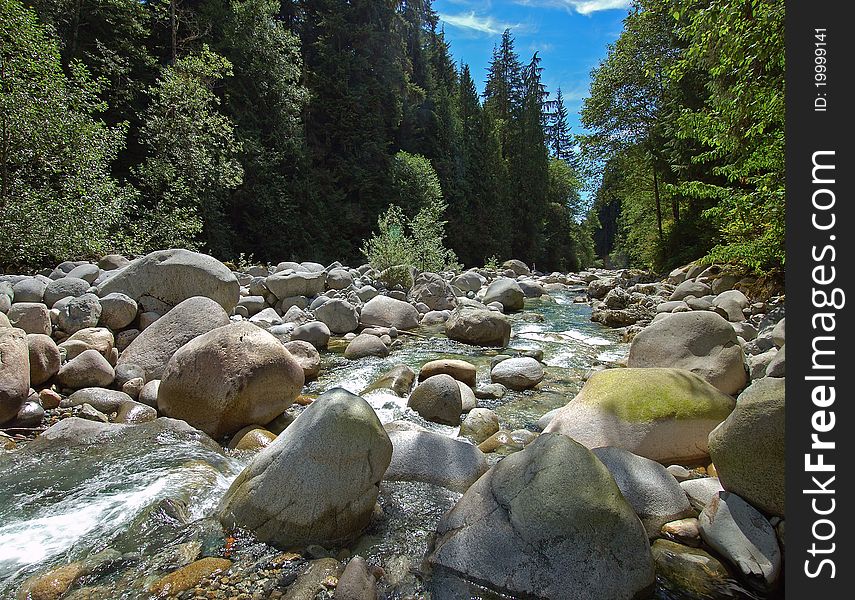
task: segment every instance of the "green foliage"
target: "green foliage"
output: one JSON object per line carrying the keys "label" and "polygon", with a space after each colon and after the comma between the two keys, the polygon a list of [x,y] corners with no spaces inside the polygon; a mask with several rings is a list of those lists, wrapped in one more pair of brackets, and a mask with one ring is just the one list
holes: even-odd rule
{"label": "green foliage", "polygon": [[123,145],[124,126],[108,127],[96,117],[105,109],[97,96],[101,88],[81,63],[71,61],[68,76],[63,72],[58,45],[37,22],[33,12],[24,8],[18,0],[0,0],[0,263],[21,265],[34,265],[71,257],[88,257],[122,248],[118,227],[123,222],[127,206],[134,198],[133,190],[116,182],[110,175],[110,165]]}
{"label": "green foliage", "polygon": [[233,123],[216,109],[221,102],[212,92],[213,84],[231,73],[231,63],[204,46],[200,52],[182,58],[166,69],[150,91],[151,100],[140,136],[148,151],[147,160],[134,172],[145,195],[141,218],[132,224],[134,239],[140,250],[177,246],[191,248],[199,247],[200,236],[211,247],[217,247],[225,224],[222,209],[229,190],[241,184],[243,171],[236,157],[241,145],[235,140]]}
{"label": "green foliage", "polygon": [[442,198],[437,176],[430,163],[423,157],[401,151],[393,159],[392,180],[395,185],[396,196],[408,205],[418,207],[418,212],[411,218],[407,219],[405,211],[395,203],[378,219],[378,231],[362,245],[362,252],[373,268],[382,271],[395,266],[404,265],[414,267],[420,271],[438,272],[444,270],[458,268],[455,253],[444,246],[446,220],[442,219],[447,206]]}
{"label": "green foliage", "polygon": [[620,37],[594,74],[590,94],[582,109],[582,122],[593,132],[581,138],[589,172],[599,172],[601,183],[596,199],[601,209],[619,204],[619,235],[615,246],[600,251],[619,250],[635,264],[663,269],[701,257],[706,262],[728,262],[759,270],[782,267],[784,259],[784,0],[759,0],[745,3],[726,0],[636,0]]}

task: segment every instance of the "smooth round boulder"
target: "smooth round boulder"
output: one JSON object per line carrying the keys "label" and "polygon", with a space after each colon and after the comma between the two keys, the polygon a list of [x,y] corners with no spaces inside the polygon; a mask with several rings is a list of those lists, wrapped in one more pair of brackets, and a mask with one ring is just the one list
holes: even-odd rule
{"label": "smooth round boulder", "polygon": [[488,286],[482,302],[486,305],[496,301],[502,305],[504,312],[510,312],[520,310],[524,308],[525,294],[515,280],[505,277],[499,277]]}
{"label": "smooth round boulder", "polygon": [[476,367],[470,363],[457,359],[439,359],[430,361],[424,364],[419,371],[418,380],[421,382],[435,375],[442,374],[446,374],[471,387],[476,386]]}
{"label": "smooth round boulder", "polygon": [[95,294],[87,293],[72,299],[62,307],[57,316],[57,324],[59,329],[69,334],[73,334],[82,329],[96,327],[100,319],[102,312],[102,308],[98,298]]}
{"label": "smooth round boulder", "polygon": [[175,307],[187,299],[198,296],[209,298],[218,304],[228,313],[233,310],[240,297],[240,286],[235,275],[222,263],[211,256],[183,249],[170,249],[156,251],[135,260],[105,280],[97,287],[99,297],[116,292],[123,293],[139,303],[145,304],[147,298],[155,299],[168,307]]}
{"label": "smooth round boulder", "polygon": [[449,425],[459,425],[462,409],[462,402],[460,390],[457,381],[449,375],[441,374],[429,378],[418,385],[410,395],[407,406],[418,412],[423,419]]}
{"label": "smooth round boulder", "polygon": [[359,320],[356,308],[351,304],[345,300],[338,298],[332,298],[313,311],[317,320],[327,325],[331,333],[341,335],[354,331],[359,327]]}
{"label": "smooth round boulder", "polygon": [[277,436],[264,428],[256,425],[250,425],[245,427],[233,435],[227,447],[232,450],[245,451],[256,451],[271,445]]}
{"label": "smooth round boulder", "polygon": [[27,334],[21,329],[3,326],[0,330],[0,423],[5,423],[15,417],[29,396],[30,384],[30,376],[29,353],[27,338]]}
{"label": "smooth round boulder", "polygon": [[327,325],[319,321],[313,321],[298,326],[293,329],[290,336],[290,340],[298,340],[305,341],[313,345],[318,350],[327,348],[331,335],[331,331]]}
{"label": "smooth round boulder", "polygon": [[109,361],[113,353],[115,342],[113,334],[109,329],[102,327],[93,327],[79,330],[58,345],[59,349],[64,352],[66,360],[70,360],[74,358],[84,351],[92,349],[96,350]]}
{"label": "smooth round boulder", "polygon": [[86,263],[77,266],[67,273],[67,277],[83,279],[91,285],[96,280],[102,271],[96,264]]}
{"label": "smooth round boulder", "polygon": [[386,296],[379,295],[366,302],[360,314],[360,324],[365,327],[375,326],[384,327],[394,327],[400,330],[407,330],[416,328],[419,324],[420,315],[417,309],[409,303]]}
{"label": "smooth round boulder", "polygon": [[481,275],[474,271],[467,271],[451,279],[451,285],[457,288],[465,294],[469,292],[476,292],[486,283],[486,279]]}
{"label": "smooth round boulder", "polygon": [[67,297],[78,297],[86,293],[91,287],[90,283],[82,279],[69,277],[66,276],[52,281],[48,283],[44,291],[43,300],[48,307],[53,307],[56,302],[61,299]]}
{"label": "smooth round boulder", "polygon": [[731,325],[721,316],[709,311],[692,311],[672,314],[663,320],[652,324],[637,334],[631,343],[627,366],[640,368],[669,367],[688,370],[698,375],[726,394],[734,395],[744,387],[748,379],[744,363],[744,354]]}
{"label": "smooth round boulder", "polygon": [[29,334],[37,334],[50,335],[52,330],[50,313],[46,305],[40,303],[24,302],[19,302],[12,305],[6,315],[11,327],[15,327],[24,331]]}
{"label": "smooth round boulder", "polygon": [[493,410],[485,408],[473,408],[466,416],[460,426],[459,435],[470,439],[478,445],[500,430],[499,420],[496,414]]}
{"label": "smooth round boulder", "polygon": [[36,387],[46,383],[59,372],[61,365],[61,357],[59,349],[54,341],[50,336],[42,334],[28,334],[27,340],[30,374],[30,386]]}
{"label": "smooth round boulder", "polygon": [[705,283],[692,280],[686,280],[679,284],[669,297],[669,301],[675,301],[684,300],[687,296],[692,296],[699,298],[709,295],[712,291],[710,286]]}
{"label": "smooth round boulder", "polygon": [[37,303],[42,303],[44,299],[44,292],[47,286],[48,281],[39,277],[25,277],[12,285],[12,297],[16,303],[26,302]]}
{"label": "smooth round boulder", "polygon": [[725,489],[734,493],[766,513],[783,517],[785,513],[786,490],[785,485],[786,466],[785,423],[785,379],[767,378],[754,381],[737,399],[735,410],[709,435],[709,450],[719,478]]}
{"label": "smooth round boulder", "polygon": [[458,492],[464,492],[487,471],[488,467],[484,454],[475,446],[465,441],[428,431],[393,431],[388,433],[393,446],[393,450],[391,462],[384,476],[385,481],[417,481],[432,484]]}
{"label": "smooth round boulder", "polygon": [[379,493],[379,484],[391,460],[392,445],[375,412],[365,400],[342,389],[336,388],[323,394],[304,410],[272,444],[258,453],[232,484],[217,509],[221,522],[228,528],[240,527],[253,532],[258,540],[286,548],[303,547],[313,543],[332,548],[353,539],[368,525]]}
{"label": "smooth round boulder", "polygon": [[104,255],[97,263],[100,269],[107,271],[111,271],[119,269],[129,265],[131,261],[122,255],[116,254]]}
{"label": "smooth round boulder", "polygon": [[593,453],[608,469],[614,478],[623,495],[641,520],[650,538],[659,537],[662,526],[671,521],[695,515],[684,492],[675,478],[659,463],[616,447],[602,447],[593,449]]}
{"label": "smooth round boulder", "polygon": [[451,313],[451,315],[444,325],[447,337],[453,340],[472,345],[489,347],[493,346],[504,347],[509,343],[511,332],[511,325],[505,316],[494,311],[467,306],[460,306]]}
{"label": "smooth round boulder", "polygon": [[499,383],[510,389],[517,391],[521,391],[532,388],[542,381],[544,374],[543,365],[533,358],[527,357],[519,357],[504,360],[498,363],[491,371],[491,381],[494,383]]}
{"label": "smooth round boulder", "polygon": [[157,409],[165,415],[186,421],[216,439],[233,433],[250,424],[265,424],[279,415],[294,402],[304,383],[303,370],[294,358],[273,335],[247,322],[237,322],[210,331],[195,338],[177,350],[164,369],[158,392]]}
{"label": "smooth round boulder", "polygon": [[525,263],[520,260],[516,259],[512,259],[505,261],[502,265],[503,270],[510,270],[514,272],[516,276],[527,275],[531,275],[531,270]]}
{"label": "smooth round boulder", "polygon": [[160,379],[166,364],[178,349],[196,337],[230,323],[229,316],[219,303],[211,299],[197,296],[183,301],[149,326],[137,336],[120,355],[117,365],[126,364],[135,364],[145,369],[145,380]]}
{"label": "smooth round boulder", "polygon": [[454,507],[441,518],[437,526],[437,536],[427,558],[436,576],[448,572],[485,586],[496,593],[519,597],[588,600],[592,598],[641,598],[652,592],[655,582],[654,566],[645,530],[606,468],[589,450],[565,436],[545,434],[539,437],[523,450],[505,458],[472,485]]}
{"label": "smooth round boulder", "polygon": [[361,358],[372,357],[386,357],[389,353],[388,347],[378,336],[362,333],[351,340],[345,350],[344,357],[350,360],[357,360]]}
{"label": "smooth round boulder", "polygon": [[114,369],[103,355],[93,348],[84,351],[63,365],[56,376],[57,383],[63,388],[78,389],[93,387],[107,387],[114,381]]}
{"label": "smooth round boulder", "polygon": [[678,369],[651,368],[647,369],[619,368],[600,371],[591,376],[574,399],[558,411],[544,429],[545,433],[562,433],[590,448],[616,446],[658,462],[688,464],[707,458],[709,433],[730,414],[735,405],[734,399],[721,392],[693,373]]}
{"label": "smooth round boulder", "polygon": [[303,370],[305,382],[317,379],[320,369],[320,355],[313,345],[307,342],[299,340],[296,340],[282,344],[288,350]]}
{"label": "smooth round boulder", "polygon": [[102,310],[99,324],[114,331],[123,329],[131,324],[136,317],[138,310],[137,302],[125,294],[116,292],[108,294],[99,299]]}

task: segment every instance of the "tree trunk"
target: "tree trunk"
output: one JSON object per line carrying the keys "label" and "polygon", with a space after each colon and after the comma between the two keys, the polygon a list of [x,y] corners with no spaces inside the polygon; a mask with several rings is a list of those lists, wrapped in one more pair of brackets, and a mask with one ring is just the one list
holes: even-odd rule
{"label": "tree trunk", "polygon": [[171,38],[171,46],[172,64],[175,64],[177,57],[177,26],[176,4],[179,0],[170,0],[170,16]]}
{"label": "tree trunk", "polygon": [[653,174],[653,178],[654,194],[656,210],[658,232],[660,243],[664,240],[662,221],[662,215],[661,200],[659,190],[658,177],[655,166],[652,168]]}

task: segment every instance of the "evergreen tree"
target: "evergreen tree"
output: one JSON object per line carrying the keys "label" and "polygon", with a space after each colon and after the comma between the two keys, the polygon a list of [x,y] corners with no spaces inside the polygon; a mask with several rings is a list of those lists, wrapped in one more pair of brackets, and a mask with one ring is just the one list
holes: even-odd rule
{"label": "evergreen tree", "polygon": [[555,107],[548,130],[548,142],[551,154],[554,157],[572,164],[574,163],[575,159],[572,146],[573,141],[567,120],[568,114],[564,101],[561,88],[557,88]]}

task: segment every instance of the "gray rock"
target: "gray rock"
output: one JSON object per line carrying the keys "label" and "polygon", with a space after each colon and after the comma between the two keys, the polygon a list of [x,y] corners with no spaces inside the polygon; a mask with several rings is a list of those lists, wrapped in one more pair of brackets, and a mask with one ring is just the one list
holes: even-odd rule
{"label": "gray rock", "polygon": [[693,312],[673,314],[664,320],[653,324],[641,331],[632,341],[627,363],[628,367],[672,367],[692,371],[726,394],[735,394],[745,386],[747,379],[744,363],[744,356],[733,329],[727,321],[712,312],[694,311]]}
{"label": "gray rock", "polygon": [[135,300],[125,294],[116,292],[108,294],[100,299],[100,304],[102,309],[100,323],[102,326],[107,327],[114,331],[117,331],[129,326],[137,316],[138,306]]}
{"label": "gray rock", "polygon": [[64,388],[79,389],[90,387],[107,387],[114,381],[114,369],[103,355],[93,348],[83,352],[63,365],[56,376],[57,383]]}
{"label": "gray rock", "polygon": [[695,510],[702,511],[719,492],[724,490],[717,476],[701,478],[687,480],[680,483],[690,503]]}
{"label": "gray rock", "polygon": [[121,387],[130,380],[139,378],[145,380],[145,371],[141,366],[130,363],[124,363],[115,367],[115,378],[114,382],[117,387]]}
{"label": "gray rock", "polygon": [[675,478],[659,463],[615,447],[603,447],[592,450],[598,459],[608,468],[623,495],[641,520],[650,538],[659,537],[661,528],[665,523],[693,515],[694,513],[684,492]]}
{"label": "gray rock", "polygon": [[218,509],[221,521],[228,527],[238,526],[253,532],[257,539],[284,547],[304,547],[310,544],[333,546],[354,539],[369,523],[379,491],[378,486],[391,460],[392,445],[373,409],[363,399],[337,387],[321,395],[269,446],[256,455],[227,491]]}
{"label": "gray rock", "polygon": [[69,296],[74,297],[78,297],[87,292],[91,288],[90,283],[82,279],[67,277],[51,281],[46,287],[44,291],[44,303],[49,307],[53,307],[56,302],[61,299]]}
{"label": "gray rock", "polygon": [[462,411],[462,401],[460,391],[456,380],[449,375],[439,374],[428,378],[418,385],[411,394],[407,405],[420,414],[424,419],[450,425],[459,425]]}
{"label": "gray rock", "polygon": [[484,304],[488,305],[493,302],[497,302],[502,305],[504,312],[510,312],[520,310],[524,307],[525,294],[515,280],[503,277],[495,280],[488,286],[483,299]]}
{"label": "gray rock", "polygon": [[339,579],[333,595],[333,600],[378,600],[377,581],[368,563],[361,557],[355,556],[348,563]]}
{"label": "gray rock", "polygon": [[211,299],[200,297],[193,297],[182,302],[148,327],[133,340],[120,356],[117,365],[128,364],[139,365],[145,370],[145,380],[160,379],[167,362],[178,349],[193,339],[216,328],[230,324],[228,314],[218,303]]}
{"label": "gray rock", "polygon": [[516,259],[512,259],[505,261],[502,265],[503,270],[509,270],[513,271],[516,276],[527,275],[531,275],[531,270],[525,263],[520,260]]}
{"label": "gray rock", "polygon": [[318,350],[327,348],[331,333],[327,325],[321,322],[317,321],[303,324],[294,328],[290,335],[291,340],[299,340],[309,342]]}
{"label": "gray rock", "polygon": [[474,271],[467,271],[451,279],[451,284],[465,293],[470,292],[477,292],[486,282],[486,278]]}
{"label": "gray rock", "polygon": [[411,290],[409,294],[410,299],[417,303],[422,303],[426,305],[429,311],[433,310],[438,311],[449,310],[453,310],[457,305],[456,297],[450,285],[441,276],[434,273],[423,272],[416,277],[414,286]]}
{"label": "gray rock", "polygon": [[670,301],[684,300],[686,297],[691,296],[698,298],[705,296],[711,293],[710,285],[692,280],[686,280],[678,285],[676,289],[672,293],[669,298]]}
{"label": "gray rock", "polygon": [[774,347],[761,354],[753,355],[748,355],[746,358],[749,369],[749,376],[752,381],[765,377],[767,368],[774,358],[778,351]]}
{"label": "gray rock", "polygon": [[101,272],[101,270],[97,265],[91,264],[84,264],[76,267],[67,273],[67,277],[83,279],[91,285],[97,279]]}
{"label": "gray rock", "polygon": [[379,337],[369,334],[363,333],[352,339],[346,348],[344,354],[345,358],[352,360],[368,357],[387,357],[389,352],[388,348],[384,342]]}
{"label": "gray rock", "polygon": [[644,529],[607,470],[590,451],[565,436],[543,435],[523,450],[505,458],[469,488],[455,507],[441,518],[437,526],[437,536],[428,558],[436,574],[446,570],[486,586],[495,592],[521,597],[584,600],[595,598],[640,598],[652,592],[655,580],[653,563]]}
{"label": "gray rock", "polygon": [[745,318],[744,311],[750,307],[750,302],[746,296],[738,290],[728,290],[716,296],[712,302],[713,305],[723,310],[727,315],[727,319],[732,322],[742,322]]}
{"label": "gray rock", "polygon": [[699,548],[693,548],[667,540],[656,540],[651,549],[656,565],[657,576],[665,581],[665,589],[680,590],[680,594],[688,598],[719,600],[741,600],[746,598],[739,583],[732,577],[726,567],[707,552]]}
{"label": "gray rock", "polygon": [[409,303],[386,296],[375,296],[364,305],[360,314],[360,325],[367,326],[394,327],[400,330],[408,330],[419,326],[419,312]]}
{"label": "gray rock", "polygon": [[54,341],[50,336],[42,334],[28,334],[26,339],[28,348],[30,376],[29,385],[34,386],[40,386],[46,383],[59,372],[61,364],[61,357],[59,349]]}
{"label": "gray rock", "polygon": [[25,401],[10,425],[13,427],[30,428],[39,426],[43,421],[45,416],[45,409],[36,401]]}
{"label": "gray rock", "polygon": [[129,265],[131,261],[122,255],[113,254],[111,255],[107,255],[101,258],[98,262],[98,266],[105,271],[110,271],[119,269]]}
{"label": "gray rock", "polygon": [[467,442],[429,431],[393,431],[388,434],[393,446],[391,462],[383,478],[388,481],[418,481],[440,486],[458,492],[465,492],[488,468],[484,454],[475,446]]}
{"label": "gray rock", "polygon": [[776,347],[780,348],[784,346],[785,342],[785,318],[782,318],[774,327],[771,332],[772,340]]}
{"label": "gray rock", "polygon": [[102,312],[102,308],[98,298],[95,294],[87,293],[69,301],[59,312],[57,323],[59,329],[67,333],[72,334],[82,329],[96,327],[100,319]]}
{"label": "gray rock", "polygon": [[313,345],[308,342],[300,340],[293,340],[282,345],[288,350],[303,370],[305,383],[311,381],[317,378],[319,373],[321,360],[320,355]]}
{"label": "gray rock", "polygon": [[239,299],[239,284],[235,275],[219,261],[207,255],[181,249],[156,251],[137,259],[98,285],[98,295],[103,296],[116,292],[124,293],[144,306],[148,298],[155,299],[164,304],[167,310],[193,297],[202,296],[211,299],[229,313],[233,310]]}
{"label": "gray rock", "polygon": [[781,346],[780,349],[770,362],[765,373],[767,377],[782,378],[785,376],[785,346]]}
{"label": "gray rock", "polygon": [[16,327],[24,331],[29,334],[37,334],[50,335],[52,330],[50,314],[47,307],[43,304],[30,302],[17,302],[11,306],[7,314],[8,319],[12,327]]}
{"label": "gray rock", "polygon": [[12,297],[15,302],[21,302],[42,303],[44,299],[44,292],[47,286],[48,282],[38,277],[27,277],[15,283],[12,287],[13,293]]}
{"label": "gray rock", "polygon": [[457,381],[461,396],[461,409],[463,413],[467,413],[477,407],[477,400],[471,387],[461,381]]}
{"label": "gray rock", "polygon": [[217,328],[191,340],[176,351],[163,371],[157,402],[158,410],[165,415],[184,420],[216,439],[233,433],[248,425],[269,423],[292,404],[304,385],[303,369],[293,357],[274,336],[249,323],[239,322]]}
{"label": "gray rock", "polygon": [[785,438],[785,380],[767,377],[754,382],[738,397],[736,407],[729,417],[711,432],[709,439],[711,456],[722,484],[727,489],[769,514],[784,516],[786,495],[785,484],[786,465]]}
{"label": "gray rock", "polygon": [[353,282],[353,278],[348,270],[341,268],[336,268],[328,271],[326,279],[326,288],[332,290],[343,290],[349,288]]}
{"label": "gray rock", "polygon": [[30,388],[30,371],[27,335],[23,330],[15,328],[0,327],[0,383],[0,425],[14,418],[28,397]]}
{"label": "gray rock", "polygon": [[707,544],[723,556],[741,572],[754,585],[762,589],[772,589],[777,583],[782,569],[782,556],[773,527],[758,511],[736,495],[728,492],[719,492],[699,515],[699,526],[702,537]]}
{"label": "gray rock", "polygon": [[359,325],[359,319],[356,308],[351,304],[345,300],[338,298],[333,298],[326,302],[314,311],[315,317],[329,328],[330,332],[338,335],[342,335],[356,330]]}
{"label": "gray rock", "polygon": [[499,420],[495,412],[486,408],[473,408],[466,416],[460,426],[459,436],[471,439],[474,443],[479,444],[500,430]]}
{"label": "gray rock", "polygon": [[491,379],[493,383],[499,383],[510,389],[519,391],[532,388],[542,381],[544,374],[543,366],[535,359],[527,357],[521,357],[519,358],[512,358],[499,362],[491,371]]}
{"label": "gray rock", "polygon": [[506,394],[507,389],[504,385],[496,383],[480,385],[474,388],[474,393],[477,399],[501,399]]}
{"label": "gray rock", "polygon": [[148,406],[155,408],[157,407],[157,397],[161,380],[153,380],[147,382],[140,391],[137,401]]}
{"label": "gray rock", "polygon": [[521,280],[517,282],[520,288],[523,292],[526,298],[538,298],[546,294],[547,292],[543,285],[536,281],[532,280]]}
{"label": "gray rock", "polygon": [[265,329],[282,324],[282,320],[274,308],[265,308],[265,309],[254,315],[249,320],[249,322],[257,326]]}
{"label": "gray rock", "polygon": [[251,316],[256,314],[263,310],[267,305],[264,296],[260,295],[250,295],[241,297],[236,308],[243,307],[246,311],[247,315]]}
{"label": "gray rock", "polygon": [[323,271],[317,272],[307,272],[289,273],[286,271],[282,272],[278,272],[270,276],[265,279],[265,285],[277,298],[281,299],[299,296],[312,297],[322,293],[325,289],[326,285],[327,274]]}
{"label": "gray rock", "polygon": [[454,310],[445,325],[446,335],[453,340],[477,346],[491,346],[506,347],[509,341],[511,332],[510,322],[502,314],[487,310],[463,305]]}

